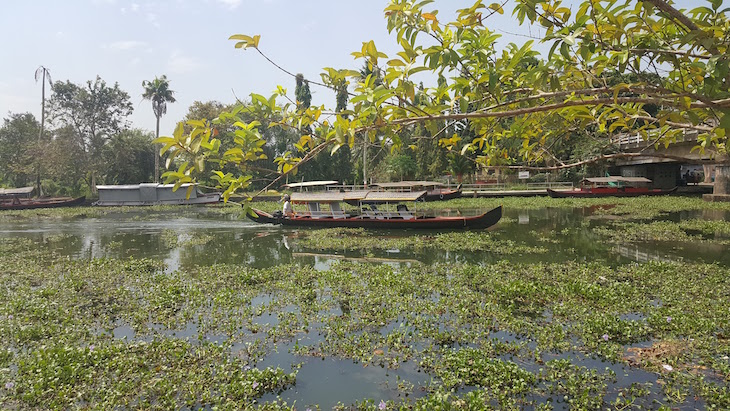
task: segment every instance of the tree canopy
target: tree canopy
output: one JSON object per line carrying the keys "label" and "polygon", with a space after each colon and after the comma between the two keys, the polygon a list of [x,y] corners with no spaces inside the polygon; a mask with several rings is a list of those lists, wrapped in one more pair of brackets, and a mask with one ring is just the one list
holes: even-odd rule
{"label": "tree canopy", "polygon": [[[390,57],[378,49],[375,43],[367,40],[352,56],[364,62],[370,75],[355,70],[324,68],[322,83],[336,91],[349,81],[350,107],[336,112],[323,106],[301,107],[284,98],[287,92],[280,86],[270,98],[253,93],[245,111],[272,125],[301,131],[296,153],[285,153],[274,159],[283,176],[325,149],[335,152],[342,146],[353,147],[357,135],[365,135],[370,142],[388,146],[391,150],[418,149],[416,144],[405,145],[402,136],[420,126],[431,142],[456,153],[472,155],[478,165],[554,170],[631,154],[610,152],[610,138],[621,132],[636,133],[655,145],[670,145],[687,131],[697,132],[697,150],[719,156],[725,155],[730,122],[730,23],[721,0],[710,0],[690,10],[679,10],[668,0],[585,0],[572,11],[559,0],[515,0],[513,16],[520,25],[537,24],[546,31],[539,39],[498,47],[499,34],[490,26],[490,16],[505,13],[501,4],[477,1],[470,7],[458,10],[452,20],[442,20],[436,10],[427,9],[431,1],[392,0],[385,10],[388,31],[394,34],[400,50]],[[180,125],[173,136],[159,139],[171,158],[185,159],[176,170],[164,174],[169,181],[186,182],[208,162],[218,165],[234,162],[240,164],[259,158],[263,141],[258,128],[260,121],[237,122],[237,147],[219,154],[215,136],[215,122],[189,122],[189,133]],[[561,158],[560,143],[586,133],[600,143],[588,158]],[[231,35],[237,49],[253,49],[265,57],[259,35]],[[240,187],[240,176],[220,176],[219,183],[226,189],[225,198]],[[535,40],[550,46],[546,56],[533,48]],[[419,91],[418,83],[426,75],[434,84]],[[225,116],[237,116],[238,107]]]}

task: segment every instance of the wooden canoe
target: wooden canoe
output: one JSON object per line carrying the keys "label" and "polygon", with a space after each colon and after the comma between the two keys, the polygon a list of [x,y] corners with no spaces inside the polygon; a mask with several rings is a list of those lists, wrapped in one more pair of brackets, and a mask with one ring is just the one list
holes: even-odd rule
{"label": "wooden canoe", "polygon": [[327,217],[315,218],[308,216],[295,216],[288,218],[270,214],[253,208],[254,215],[249,215],[250,219],[258,223],[288,226],[330,228],[340,227],[361,228],[386,229],[484,229],[493,226],[501,219],[503,207],[499,206],[485,213],[474,216],[420,216],[409,218],[389,217],[375,218],[363,215],[349,216],[342,218]]}
{"label": "wooden canoe", "polygon": [[0,202],[0,210],[22,210],[27,209],[50,208],[66,207],[75,206],[83,204],[85,200],[85,196],[75,198],[67,197],[61,197],[42,199],[21,199],[7,200]]}
{"label": "wooden canoe", "polygon": [[669,190],[626,187],[620,188],[604,187],[598,188],[587,188],[576,190],[557,190],[547,189],[548,195],[554,198],[577,198],[610,197],[626,197],[649,196],[666,195],[676,192],[677,186]]}

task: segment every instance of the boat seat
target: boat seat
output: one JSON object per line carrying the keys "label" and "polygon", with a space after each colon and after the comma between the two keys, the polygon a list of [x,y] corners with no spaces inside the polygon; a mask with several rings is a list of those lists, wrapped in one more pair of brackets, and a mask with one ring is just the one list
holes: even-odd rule
{"label": "boat seat", "polygon": [[371,208],[375,218],[378,219],[384,219],[386,218],[384,214],[373,204],[371,204],[370,207]]}
{"label": "boat seat", "polygon": [[403,204],[399,204],[398,206],[397,204],[397,210],[400,217],[407,220],[412,219],[414,218],[413,214],[408,210],[407,206]]}
{"label": "boat seat", "polygon": [[339,219],[343,219],[348,217],[347,216],[343,210],[341,208],[339,203],[331,203],[330,206],[333,218]]}
{"label": "boat seat", "polygon": [[374,212],[366,206],[363,206],[362,209],[362,216],[365,218],[375,219],[376,217]]}
{"label": "boat seat", "polygon": [[308,203],[307,206],[309,214],[310,215],[312,219],[318,219],[331,216],[330,215],[330,213],[327,213],[320,210],[319,203]]}

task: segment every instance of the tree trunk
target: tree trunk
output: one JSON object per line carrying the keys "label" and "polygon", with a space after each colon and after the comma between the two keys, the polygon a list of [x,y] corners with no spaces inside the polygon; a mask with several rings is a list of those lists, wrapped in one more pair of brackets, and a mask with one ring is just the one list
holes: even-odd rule
{"label": "tree trunk", "polygon": [[366,188],[367,186],[367,143],[368,142],[364,141],[363,146],[363,184]]}
{"label": "tree trunk", "polygon": [[[160,156],[159,150],[160,152],[160,149],[157,144],[154,144],[155,154],[155,162],[154,181],[155,183],[159,183]],[[156,138],[159,138],[159,129],[160,117],[156,115]]]}

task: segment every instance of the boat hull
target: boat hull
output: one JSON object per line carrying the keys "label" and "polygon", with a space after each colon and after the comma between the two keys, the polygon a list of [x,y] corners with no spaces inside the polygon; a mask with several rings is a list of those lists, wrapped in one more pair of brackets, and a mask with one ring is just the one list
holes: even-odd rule
{"label": "boat hull", "polygon": [[666,195],[674,193],[677,189],[677,187],[668,190],[654,189],[625,189],[615,188],[595,190],[596,189],[586,190],[553,190],[548,188],[547,191],[549,196],[555,198],[588,198],[611,197],[627,197],[650,196]]}
{"label": "boat hull", "polygon": [[119,201],[111,200],[100,200],[94,203],[95,206],[141,206],[164,205],[196,205],[215,204],[220,202],[220,194],[206,194],[204,195],[189,199],[174,199],[151,201],[139,201],[117,200]]}
{"label": "boat hull", "polygon": [[340,218],[317,218],[305,217],[279,218],[259,210],[253,209],[254,215],[249,215],[250,220],[264,224],[279,224],[285,226],[323,228],[361,228],[384,229],[425,229],[429,230],[448,229],[484,229],[493,226],[501,219],[503,207],[499,206],[490,211],[480,215],[464,217],[422,217],[410,219],[392,218],[384,219],[356,217]]}
{"label": "boat hull", "polygon": [[138,184],[122,185],[98,185],[99,200],[93,204],[99,206],[139,206],[162,205],[197,205],[219,203],[221,196],[219,193],[202,193],[193,185],[189,183],[183,184],[176,190],[174,184],[142,183]]}
{"label": "boat hull", "polygon": [[85,196],[74,198],[67,198],[69,197],[30,200],[20,200],[20,202],[15,203],[12,201],[7,201],[0,203],[0,210],[22,210],[29,209],[50,208],[69,207],[83,204],[85,200]]}
{"label": "boat hull", "polygon": [[428,202],[435,201],[444,201],[453,199],[461,197],[462,193],[461,189],[455,190],[451,190],[445,189],[441,190],[429,191],[425,197],[424,200]]}

